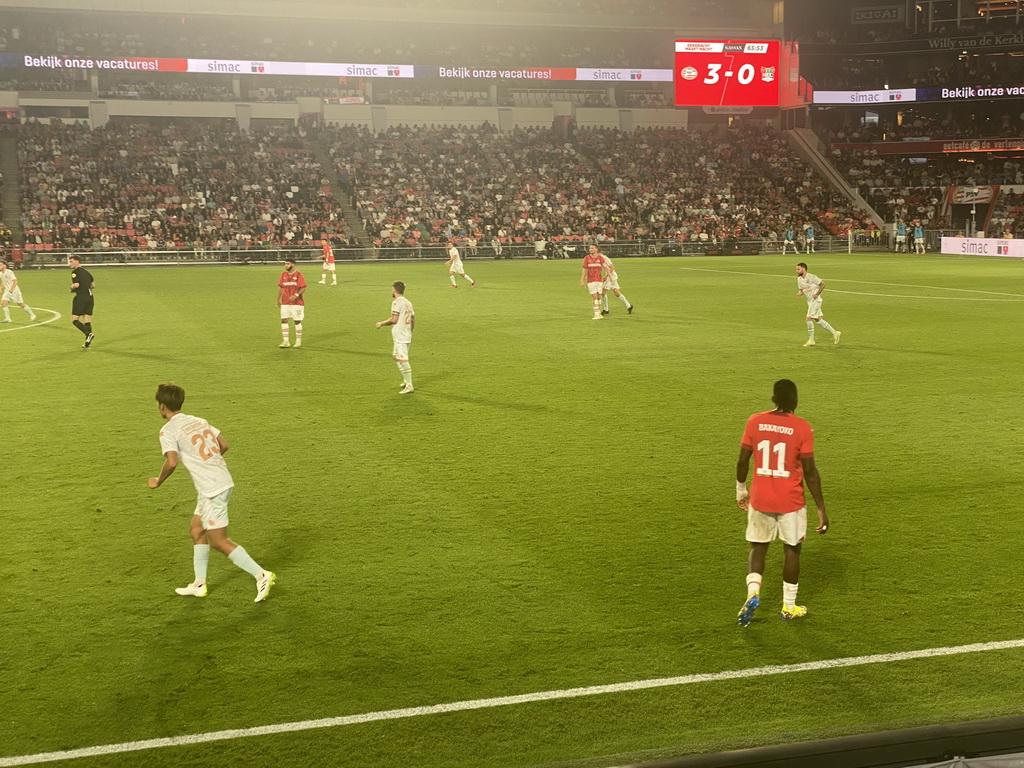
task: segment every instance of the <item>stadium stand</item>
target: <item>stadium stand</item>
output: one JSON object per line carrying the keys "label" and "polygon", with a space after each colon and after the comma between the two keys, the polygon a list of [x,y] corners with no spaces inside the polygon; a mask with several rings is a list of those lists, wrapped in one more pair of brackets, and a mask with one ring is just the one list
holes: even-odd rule
{"label": "stadium stand", "polygon": [[84,124],[44,124],[32,120],[23,127],[19,144],[22,191],[22,224],[28,249],[77,248],[219,248],[223,247],[311,245],[325,234],[338,243],[348,243],[348,229],[301,128],[269,127],[244,133],[231,126],[193,121],[112,123],[94,131]]}

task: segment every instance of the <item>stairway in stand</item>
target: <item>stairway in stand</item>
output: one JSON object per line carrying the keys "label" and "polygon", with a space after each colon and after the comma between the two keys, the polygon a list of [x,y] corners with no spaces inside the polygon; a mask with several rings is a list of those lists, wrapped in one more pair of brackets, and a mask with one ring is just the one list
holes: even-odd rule
{"label": "stairway in stand", "polygon": [[344,219],[353,233],[357,243],[365,247],[369,254],[370,248],[370,240],[363,228],[359,215],[352,206],[349,192],[343,186],[335,164],[331,156],[325,141],[321,137],[310,142],[314,156],[322,167],[324,177],[328,179],[334,197],[338,203]]}

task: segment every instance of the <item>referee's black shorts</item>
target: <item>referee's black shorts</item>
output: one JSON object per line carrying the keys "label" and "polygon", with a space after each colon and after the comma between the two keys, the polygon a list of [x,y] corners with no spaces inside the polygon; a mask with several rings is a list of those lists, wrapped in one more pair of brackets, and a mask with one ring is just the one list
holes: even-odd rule
{"label": "referee's black shorts", "polygon": [[71,315],[81,316],[85,315],[92,316],[94,307],[94,297],[87,295],[76,295],[73,300]]}

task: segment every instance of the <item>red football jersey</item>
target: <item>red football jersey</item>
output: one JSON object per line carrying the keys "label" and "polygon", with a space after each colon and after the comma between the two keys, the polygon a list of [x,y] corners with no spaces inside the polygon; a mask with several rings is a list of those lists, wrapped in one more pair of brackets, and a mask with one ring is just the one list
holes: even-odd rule
{"label": "red football jersey", "polygon": [[801,458],[813,457],[813,430],[808,422],[792,414],[770,411],[756,414],[748,419],[741,443],[742,448],[752,451],[755,469],[750,488],[750,505],[758,511],[773,513],[788,513],[797,511],[805,506],[802,463]]}
{"label": "red football jersey", "polygon": [[331,264],[335,263],[335,259],[333,255],[333,251],[331,245],[326,242],[323,245],[323,256],[325,264]]}
{"label": "red football jersey", "polygon": [[583,260],[583,267],[587,272],[587,283],[603,282],[602,271],[604,264],[604,256],[599,253],[595,254],[587,254]]}
{"label": "red football jersey", "polygon": [[306,287],[306,283],[301,272],[296,270],[291,272],[286,271],[282,273],[278,285],[281,290],[281,303],[287,305],[304,305],[304,301],[302,297],[298,295],[298,289]]}

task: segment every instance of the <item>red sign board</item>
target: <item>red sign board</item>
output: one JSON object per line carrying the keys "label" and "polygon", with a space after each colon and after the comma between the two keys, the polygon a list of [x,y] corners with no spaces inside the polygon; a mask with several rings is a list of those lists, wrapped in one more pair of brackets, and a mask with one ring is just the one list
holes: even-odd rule
{"label": "red sign board", "polygon": [[759,41],[703,40],[676,40],[674,77],[677,106],[735,106],[778,107],[780,103],[780,82],[782,75],[780,64],[780,42],[776,40]]}

